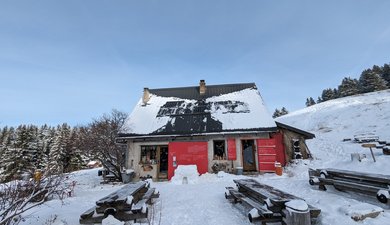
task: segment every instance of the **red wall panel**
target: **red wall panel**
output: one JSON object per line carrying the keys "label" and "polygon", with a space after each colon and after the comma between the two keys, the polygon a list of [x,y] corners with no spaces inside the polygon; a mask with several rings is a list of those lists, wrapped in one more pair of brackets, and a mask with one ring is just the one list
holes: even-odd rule
{"label": "red wall panel", "polygon": [[284,150],[283,137],[282,133],[276,133],[269,139],[257,139],[258,158],[259,166],[259,171],[274,171],[275,169],[274,165],[275,161],[279,162],[284,166],[286,162],[285,161],[285,154]]}
{"label": "red wall panel", "polygon": [[[170,180],[174,174],[174,170],[176,169],[178,165],[197,165],[198,172],[201,174],[208,172],[208,151],[207,142],[170,142],[168,148],[168,179]],[[176,159],[176,168],[174,165],[174,156]]]}
{"label": "red wall panel", "polygon": [[276,160],[281,163],[282,166],[285,166],[286,164],[285,150],[283,140],[283,133],[279,132],[273,135],[273,139],[275,139],[276,147],[275,152],[276,150]]}
{"label": "red wall panel", "polygon": [[230,139],[226,140],[228,141],[228,160],[236,160],[237,156],[236,151],[236,143],[235,139]]}

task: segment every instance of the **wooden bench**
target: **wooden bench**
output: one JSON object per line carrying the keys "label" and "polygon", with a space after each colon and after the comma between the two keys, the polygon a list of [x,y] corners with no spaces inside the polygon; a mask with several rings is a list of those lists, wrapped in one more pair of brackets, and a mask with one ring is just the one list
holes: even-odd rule
{"label": "wooden bench", "polygon": [[309,183],[312,185],[318,185],[321,190],[326,190],[325,185],[333,185],[337,190],[346,191],[351,191],[360,193],[368,195],[372,195],[376,196],[379,201],[383,203],[388,203],[390,192],[390,176],[388,175],[376,174],[359,172],[343,170],[329,168],[327,169],[309,169]]}
{"label": "wooden bench", "polygon": [[379,141],[379,136],[378,136],[374,134],[362,134],[358,135],[354,135],[354,141],[358,143],[362,143],[375,142]]}
{"label": "wooden bench", "polygon": [[[306,204],[303,199],[297,197],[267,185],[258,182],[252,179],[233,180],[236,183],[237,189],[230,187],[225,188],[229,194],[225,193],[225,197],[231,200],[235,203],[243,203],[253,209],[248,214],[248,218],[250,222],[260,221],[263,224],[278,222],[285,224],[310,224],[310,220],[318,217],[321,211],[313,206]],[[286,213],[289,209],[286,208],[286,204],[293,200],[298,201],[302,201],[307,205],[307,209],[299,214],[306,218],[304,223],[291,221],[290,217],[291,213]],[[302,219],[300,215],[296,215],[298,220]]]}
{"label": "wooden bench", "polygon": [[80,224],[90,224],[101,223],[103,219],[109,215],[113,215],[117,219],[121,221],[129,221],[143,218],[147,218],[148,212],[147,208],[147,204],[151,204],[151,199],[159,197],[159,193],[153,188],[149,188],[149,182],[141,181],[136,183],[131,183],[126,185],[120,189],[104,197],[97,201],[95,206],[89,209],[80,215]]}

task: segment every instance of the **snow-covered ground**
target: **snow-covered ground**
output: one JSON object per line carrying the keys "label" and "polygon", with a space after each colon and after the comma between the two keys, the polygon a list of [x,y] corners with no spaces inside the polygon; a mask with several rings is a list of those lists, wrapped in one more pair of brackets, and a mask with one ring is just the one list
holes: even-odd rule
{"label": "snow-covered ground", "polygon": [[[300,110],[278,119],[281,122],[301,128],[315,134],[317,138],[307,141],[314,159],[295,162],[286,167],[282,176],[277,176],[273,174],[265,174],[253,178],[262,182],[303,198],[310,204],[322,210],[318,223],[323,225],[346,224],[364,224],[381,225],[390,224],[390,205],[381,204],[374,197],[370,197],[337,191],[330,187],[326,192],[318,190],[316,186],[309,186],[307,168],[336,168],[376,173],[390,175],[390,156],[383,155],[381,150],[374,150],[377,162],[373,162],[369,150],[362,148],[360,144],[342,140],[363,133],[373,133],[383,140],[390,141],[390,90],[362,95],[329,101]],[[191,182],[184,184],[177,182],[155,182],[150,184],[160,190],[160,197],[153,206],[154,224],[168,225],[199,224],[210,224],[241,225],[250,224],[246,216],[247,210],[241,206],[231,204],[224,198],[225,186],[234,186],[233,179],[245,177],[223,173],[218,174],[205,174]],[[78,224],[79,215],[94,205],[96,200],[121,187],[121,185],[101,184],[96,169],[74,172],[70,178],[76,180],[75,196],[65,199],[63,203],[59,201],[51,201],[40,207],[30,211],[22,225],[30,224],[73,225]],[[357,222],[351,219],[352,213],[357,210],[367,210],[378,207],[384,208],[384,212],[374,219],[370,218]],[[360,162],[351,160],[351,153],[367,154],[367,158]]]}

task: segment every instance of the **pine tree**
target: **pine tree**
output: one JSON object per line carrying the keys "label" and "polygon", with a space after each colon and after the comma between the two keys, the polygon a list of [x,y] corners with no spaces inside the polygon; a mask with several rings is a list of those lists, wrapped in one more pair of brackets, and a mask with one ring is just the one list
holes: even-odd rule
{"label": "pine tree", "polygon": [[8,134],[7,135],[8,131],[8,127],[6,126],[2,128],[0,134],[0,146],[1,146],[5,138]]}
{"label": "pine tree", "polygon": [[281,116],[286,115],[289,113],[287,109],[284,107],[282,107],[281,112]]}
{"label": "pine tree", "polygon": [[388,64],[384,64],[383,68],[382,69],[382,76],[381,74],[382,80],[383,78],[386,82],[387,86],[387,88],[390,88],[390,65]]}
{"label": "pine tree", "polygon": [[276,108],[274,112],[272,117],[275,118],[282,116],[281,115],[281,114],[280,110]]}
{"label": "pine tree", "polygon": [[320,97],[318,97],[317,100],[317,104],[323,102],[322,98]]}
{"label": "pine tree", "polygon": [[287,109],[284,107],[283,107],[279,110],[280,109],[275,109],[274,113],[273,114],[273,118],[275,118],[285,115],[289,113]]}
{"label": "pine tree", "polygon": [[371,70],[372,72],[376,74],[381,75],[383,72],[382,68],[380,66],[374,65]]}
{"label": "pine tree", "polygon": [[64,168],[65,172],[71,172],[76,170],[80,170],[83,166],[82,153],[79,147],[77,142],[78,130],[77,128],[73,128],[71,132],[69,139],[69,144],[68,148],[67,148],[69,152],[67,154],[65,167]]}
{"label": "pine tree", "polygon": [[371,70],[367,70],[363,71],[359,79],[359,89],[361,93],[365,93],[383,90],[387,88],[385,80],[378,74],[374,72]]}
{"label": "pine tree", "polygon": [[17,173],[16,175],[20,176],[23,174],[32,174],[34,170],[34,162],[37,149],[34,140],[34,126],[29,126],[23,125],[16,128],[16,137],[14,147],[16,159],[15,162],[17,169]]}
{"label": "pine tree", "polygon": [[67,160],[66,155],[68,151],[67,146],[68,148],[69,142],[70,128],[65,122],[62,126],[58,126],[55,135],[53,144],[50,150],[49,157],[49,161],[48,165],[50,170],[61,173],[64,172],[64,168],[67,164]]}
{"label": "pine tree", "polygon": [[18,157],[16,149],[14,148],[15,136],[15,129],[11,126],[7,134],[4,138],[2,149],[3,152],[0,160],[1,172],[0,181],[3,182],[7,182],[12,180],[13,179],[18,178],[17,175],[18,168],[17,163],[17,157]]}
{"label": "pine tree", "polygon": [[48,161],[48,157],[50,149],[49,142],[50,136],[50,129],[51,128],[46,125],[42,125],[38,130],[37,135],[37,146],[38,150],[36,158],[35,167],[37,169],[43,169],[47,167]]}
{"label": "pine tree", "polygon": [[334,99],[336,98],[336,94],[334,89],[328,88],[329,89],[324,89],[321,96],[322,102]]}
{"label": "pine tree", "polygon": [[306,104],[305,102],[306,106],[307,107],[308,107],[316,104],[315,100],[311,97],[310,97],[306,99]]}
{"label": "pine tree", "polygon": [[342,81],[340,85],[338,87],[340,97],[352,96],[353,95],[359,94],[359,83],[357,79],[353,79],[349,77],[345,77]]}

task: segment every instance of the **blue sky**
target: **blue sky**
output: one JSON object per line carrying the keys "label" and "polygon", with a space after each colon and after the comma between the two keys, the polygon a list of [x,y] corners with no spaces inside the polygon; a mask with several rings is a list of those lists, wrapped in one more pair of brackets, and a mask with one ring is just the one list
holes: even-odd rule
{"label": "blue sky", "polygon": [[141,96],[143,87],[158,88],[198,85],[200,79],[205,79],[207,84],[255,82],[271,112],[284,106],[291,111],[303,108],[306,98],[319,96],[324,88],[336,87],[345,76],[358,77],[363,69],[390,62],[390,1],[347,0],[343,1],[285,1],[261,0],[243,1],[223,0],[171,1],[143,0],[138,1],[76,0],[60,1],[56,0],[18,1],[5,0],[0,2],[0,126],[30,123],[39,125],[45,123],[53,125],[66,122],[72,125],[85,124],[114,108],[129,113]]}

